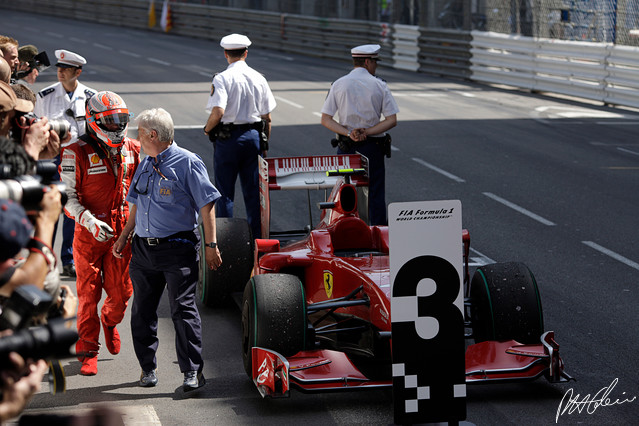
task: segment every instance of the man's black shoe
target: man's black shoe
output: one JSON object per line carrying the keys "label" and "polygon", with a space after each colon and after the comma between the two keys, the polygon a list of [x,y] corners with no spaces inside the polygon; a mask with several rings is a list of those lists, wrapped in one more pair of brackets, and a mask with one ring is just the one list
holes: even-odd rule
{"label": "man's black shoe", "polygon": [[63,276],[76,277],[76,270],[74,264],[66,264],[68,265],[64,265],[63,268],[62,274]]}
{"label": "man's black shoe", "polygon": [[142,372],[139,383],[141,387],[151,387],[155,386],[158,382],[158,380],[155,369],[148,372],[142,371]]}
{"label": "man's black shoe", "polygon": [[206,381],[204,377],[202,372],[193,371],[189,371],[184,373],[184,377],[183,388],[184,392],[187,392],[195,390],[205,385]]}

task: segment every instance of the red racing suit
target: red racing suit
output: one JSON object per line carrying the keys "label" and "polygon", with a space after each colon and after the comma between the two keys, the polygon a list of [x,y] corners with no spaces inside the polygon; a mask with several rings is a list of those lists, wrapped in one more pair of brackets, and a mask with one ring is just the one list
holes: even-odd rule
{"label": "red racing suit", "polygon": [[[104,289],[107,296],[101,309],[102,321],[106,326],[115,326],[122,321],[128,301],[132,294],[132,286],[128,271],[131,254],[130,245],[126,246],[122,253],[123,258],[119,259],[113,256],[112,247],[127,221],[129,216],[129,207],[125,199],[139,161],[140,145],[137,140],[125,138],[121,148],[112,148],[105,145],[92,134],[88,133],[62,150],[60,169],[61,180],[67,185],[66,191],[68,199],[64,209],[67,216],[76,221],[73,248],[77,277],[76,286],[79,302],[77,320],[79,340],[75,350],[97,354],[99,347],[100,319],[96,310]],[[79,223],[82,213],[88,209],[96,218],[108,224],[114,231],[114,237],[105,242],[97,241],[91,233]]]}

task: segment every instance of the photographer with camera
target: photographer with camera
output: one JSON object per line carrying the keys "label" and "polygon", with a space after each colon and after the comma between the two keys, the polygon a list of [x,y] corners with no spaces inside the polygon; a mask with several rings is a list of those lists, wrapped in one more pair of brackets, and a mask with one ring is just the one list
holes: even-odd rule
{"label": "photographer with camera", "polygon": [[[0,241],[2,248],[0,252],[0,295],[7,297],[19,286],[26,284],[34,284],[44,290],[47,274],[56,274],[56,259],[51,248],[54,228],[62,209],[61,195],[55,184],[47,187],[37,208],[31,214],[31,221],[28,220],[22,206],[11,200],[0,199]],[[26,153],[23,147],[4,137],[0,137],[0,164],[14,168],[13,173],[23,175],[34,167],[34,163]],[[47,290],[50,294],[56,296],[59,290],[59,280],[54,277],[49,277],[50,284]],[[30,252],[22,264],[13,258],[22,247],[28,248]],[[29,237],[33,229],[33,239]]]}
{"label": "photographer with camera", "polygon": [[41,120],[34,117],[31,113],[33,109],[33,104],[26,100],[17,98],[16,94],[12,87],[6,83],[0,81],[0,136],[12,137],[16,143],[23,145],[28,154],[35,160],[49,158],[51,154],[59,150],[60,139],[55,131],[51,131],[48,119],[44,116]]}
{"label": "photographer with camera", "polygon": [[[11,366],[3,366],[1,372],[1,385],[2,397],[0,401],[0,424],[19,415],[24,409],[32,396],[40,390],[41,383],[48,367],[46,362],[42,359],[32,363],[26,362],[24,358],[15,352],[11,352],[9,355]],[[0,333],[0,340],[6,333]]]}
{"label": "photographer with camera", "polygon": [[[85,107],[87,100],[93,96],[97,91],[84,85],[78,80],[86,63],[85,58],[73,52],[65,50],[55,50],[58,82],[38,92],[34,113],[39,117],[47,117],[51,120],[66,121],[69,125],[71,137],[60,145],[63,148],[73,143],[86,132]],[[63,275],[75,277],[76,273],[73,256],[74,222],[68,218],[64,216],[62,230],[63,232],[60,257],[63,265]],[[59,155],[56,159],[56,164],[60,163]]]}
{"label": "photographer with camera", "polygon": [[[51,246],[54,226],[61,212],[61,194],[55,185],[35,187],[30,195],[16,188],[20,183],[11,179],[1,180],[0,205],[0,297],[3,301],[0,308],[0,384],[2,393],[0,399],[0,423],[20,414],[33,394],[39,390],[48,363],[43,360],[70,356],[69,347],[77,341],[77,333],[66,319],[74,317],[77,299],[68,286],[60,288],[55,259]],[[0,163],[4,177],[18,179],[35,168],[35,161],[25,152],[24,147],[5,137],[0,137]],[[56,391],[64,388],[63,372],[54,368],[51,363]],[[31,206],[38,193],[41,198],[37,206]],[[47,325],[36,327],[31,327],[44,320],[46,315]],[[21,205],[6,195],[14,196],[19,195]],[[21,251],[28,251],[24,258]]]}
{"label": "photographer with camera", "polygon": [[16,83],[23,84],[29,87],[34,84],[40,72],[47,68],[50,64],[48,57],[46,52],[38,52],[37,46],[31,45],[26,45],[18,48],[18,57],[20,62],[14,75]]}

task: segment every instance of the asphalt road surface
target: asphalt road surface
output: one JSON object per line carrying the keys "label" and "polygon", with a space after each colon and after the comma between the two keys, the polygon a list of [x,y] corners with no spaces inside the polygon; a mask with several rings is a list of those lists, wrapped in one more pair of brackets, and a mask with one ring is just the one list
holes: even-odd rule
{"label": "asphalt road surface", "polygon": [[[476,424],[639,424],[639,375],[636,362],[639,351],[639,258],[637,222],[639,207],[639,115],[633,110],[607,107],[579,100],[547,96],[400,71],[381,66],[377,73],[387,80],[400,106],[399,124],[392,132],[395,151],[387,162],[387,202],[451,199],[462,200],[463,226],[470,230],[473,264],[512,260],[525,262],[536,275],[544,308],[546,328],[555,331],[567,369],[578,381],[560,385],[549,385],[544,379],[524,384],[469,386],[467,404],[468,422]],[[129,313],[119,328],[123,341],[121,355],[112,356],[104,349],[99,356],[97,377],[79,376],[80,363],[73,359],[62,361],[67,375],[67,393],[53,396],[43,391],[34,398],[26,413],[81,413],[100,403],[124,412],[126,424],[200,425],[219,424],[389,424],[393,422],[391,394],[381,391],[310,395],[294,391],[288,399],[262,400],[243,372],[240,349],[240,313],[235,307],[219,310],[200,307],[203,320],[206,386],[186,396],[181,390],[182,377],[176,363],[173,329],[166,300],[160,310],[159,386],[148,389],[136,386],[140,371],[130,343]],[[204,110],[213,73],[225,69],[224,53],[216,42],[1,10],[0,31],[48,52],[51,59],[55,49],[67,49],[83,55],[88,61],[80,80],[93,88],[118,92],[134,113],[160,105],[174,116],[177,143],[202,155],[212,176],[212,146],[200,131],[208,115]],[[247,63],[266,75],[279,105],[274,114],[270,156],[331,154],[330,133],[319,124],[319,112],[331,82],[350,70],[347,51],[343,63],[261,49],[259,40],[253,40]],[[274,216],[276,225],[290,223],[302,208],[294,199],[279,204]],[[53,67],[42,74],[34,88],[40,89],[56,80]],[[239,199],[237,216],[245,215]]]}

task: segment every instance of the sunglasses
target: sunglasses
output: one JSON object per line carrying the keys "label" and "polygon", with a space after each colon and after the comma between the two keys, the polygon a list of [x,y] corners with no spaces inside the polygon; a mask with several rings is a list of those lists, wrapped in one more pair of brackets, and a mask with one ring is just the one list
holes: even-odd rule
{"label": "sunglasses", "polygon": [[[163,179],[168,180],[164,174],[155,166],[157,165],[152,164],[152,169],[148,169],[143,171],[138,177],[133,187],[134,191],[139,195],[147,195],[148,193],[150,179],[152,175],[153,171],[157,172],[159,176]],[[139,185],[140,181],[145,174],[149,174],[146,177],[146,183],[145,187],[143,191],[139,189]]]}

